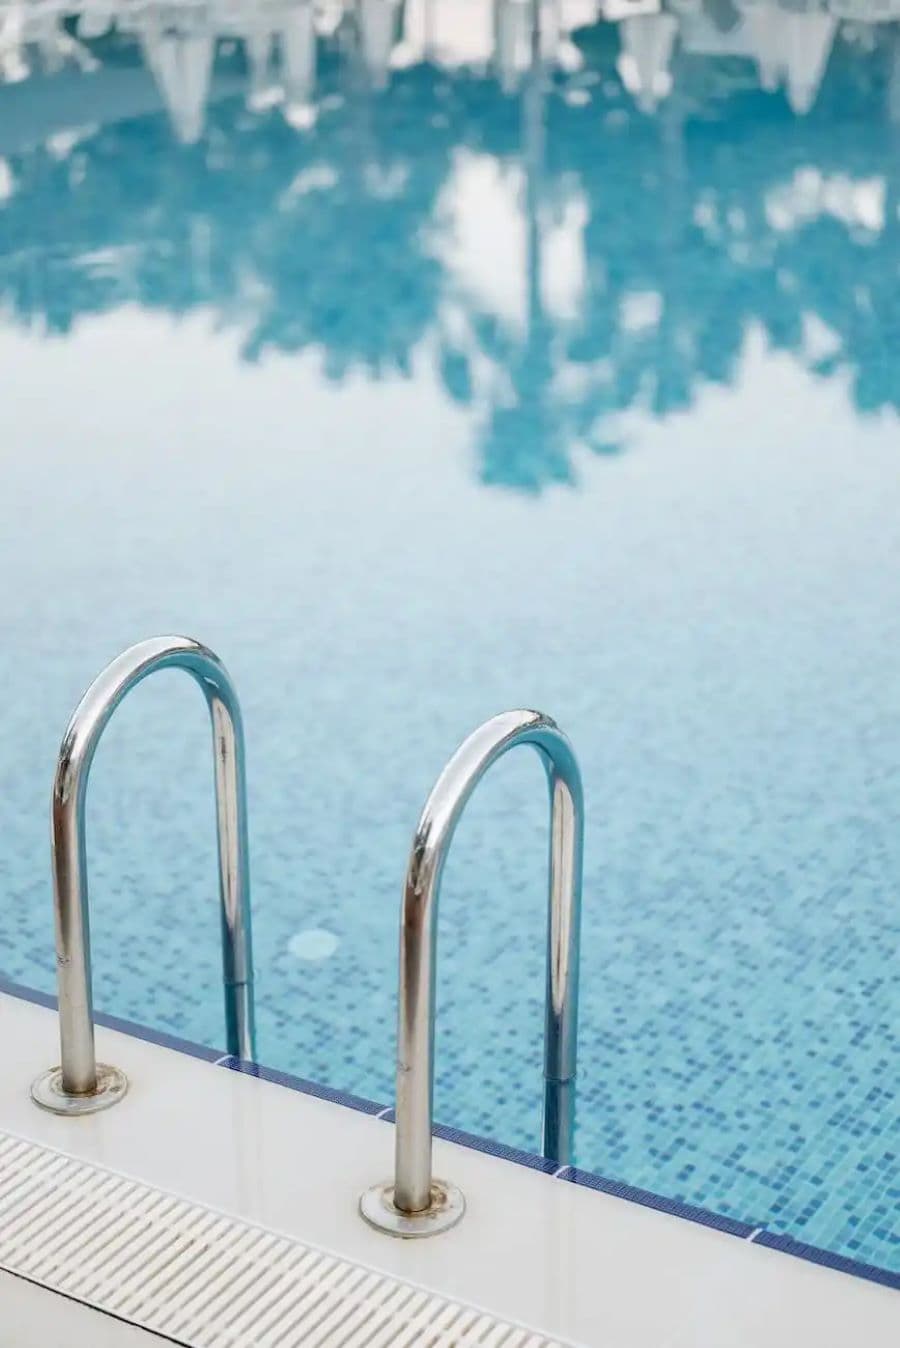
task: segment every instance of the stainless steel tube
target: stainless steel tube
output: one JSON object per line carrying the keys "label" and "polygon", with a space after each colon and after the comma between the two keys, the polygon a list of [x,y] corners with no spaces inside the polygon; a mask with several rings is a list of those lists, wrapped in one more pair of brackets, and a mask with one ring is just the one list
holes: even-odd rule
{"label": "stainless steel tube", "polygon": [[229,1053],[252,1059],[254,1039],[251,938],[244,749],[241,715],[235,688],[219,657],[195,640],[179,635],[148,639],[128,649],[104,669],[82,698],[71,719],[60,748],[53,787],[51,811],[52,855],[61,1049],[61,1090],[65,1095],[84,1096],[97,1091],[92,1002],[88,891],[85,834],[85,801],[90,768],[100,737],[116,707],[135,685],[157,670],[176,667],[190,674],[202,688],[210,713],[213,737],[227,1044]]}
{"label": "stainless steel tube", "polygon": [[544,1146],[558,1158],[568,1144],[561,1132],[571,1125],[570,1097],[576,1070],[578,981],[584,816],[582,785],[578,765],[568,739],[551,719],[535,711],[507,711],[482,725],[459,747],[440,775],[424,807],[415,834],[404,887],[401,916],[394,1206],[403,1215],[425,1212],[432,1202],[432,1126],[436,936],[441,874],[456,825],[476,785],[492,764],[510,749],[523,743],[537,748],[546,769],[551,803],[544,1066],[546,1084]]}

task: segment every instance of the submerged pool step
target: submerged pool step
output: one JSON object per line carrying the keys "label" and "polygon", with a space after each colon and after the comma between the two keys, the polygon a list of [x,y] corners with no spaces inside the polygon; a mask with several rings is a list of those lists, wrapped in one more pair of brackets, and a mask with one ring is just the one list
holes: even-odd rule
{"label": "submerged pool step", "polygon": [[470,1348],[564,1348],[556,1340],[368,1268],[110,1171],[9,1134],[0,1133],[0,1268],[192,1348],[363,1348]]}

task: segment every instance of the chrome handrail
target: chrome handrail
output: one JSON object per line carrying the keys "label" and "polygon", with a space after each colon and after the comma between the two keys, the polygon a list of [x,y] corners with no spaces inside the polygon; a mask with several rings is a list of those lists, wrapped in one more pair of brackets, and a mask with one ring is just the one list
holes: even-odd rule
{"label": "chrome handrail", "polygon": [[235,688],[220,658],[197,641],[183,636],[163,636],[139,642],[112,661],[90,685],[74,712],[60,746],[52,791],[51,823],[61,1065],[42,1074],[31,1087],[37,1104],[58,1113],[85,1113],[110,1106],[126,1092],[124,1073],[96,1062],[92,1000],[89,916],[85,831],[85,802],[90,769],[101,736],[118,704],[143,678],[163,668],[179,668],[192,676],[204,693],[210,714],[213,740],[227,1046],[230,1054],[249,1059],[255,1050],[244,743],[240,708]]}
{"label": "chrome handrail", "polygon": [[456,1187],[432,1177],[432,1151],[436,937],[441,875],[454,831],[471,794],[487,770],[512,747],[528,743],[538,750],[547,773],[551,806],[544,1054],[545,1089],[543,1135],[544,1153],[561,1162],[569,1161],[577,1045],[577,1016],[584,810],[580,771],[571,744],[552,719],[532,710],[506,712],[489,720],[468,737],[445,766],[425,804],[414,837],[403,893],[401,919],[396,1099],[395,1180],[372,1187],[361,1197],[361,1213],[372,1225],[401,1237],[428,1235],[453,1225],[464,1212],[464,1198]]}

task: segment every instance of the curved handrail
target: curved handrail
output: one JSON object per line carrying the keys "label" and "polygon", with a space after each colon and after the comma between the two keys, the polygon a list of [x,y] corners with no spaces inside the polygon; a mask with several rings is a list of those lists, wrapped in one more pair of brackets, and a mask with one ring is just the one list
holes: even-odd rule
{"label": "curved handrail", "polygon": [[[397,1214],[408,1218],[427,1213],[435,1201],[432,1161],[435,975],[438,902],[443,867],[457,823],[475,787],[488,769],[513,746],[529,744],[539,751],[547,774],[551,807],[544,1064],[545,1083],[544,1150],[556,1159],[567,1159],[571,1121],[570,1100],[576,1069],[578,978],[584,815],[581,776],[570,742],[553,720],[536,711],[521,710],[503,713],[486,722],[464,741],[442,771],[426,802],[415,833],[404,888],[401,917],[395,1158],[395,1178],[389,1202]],[[401,1234],[417,1234],[407,1221]]]}
{"label": "curved handrail", "polygon": [[118,704],[144,678],[162,668],[179,668],[190,674],[203,690],[210,713],[213,736],[227,1043],[229,1053],[252,1059],[254,1031],[246,798],[242,720],[235,687],[219,658],[201,643],[183,636],[163,636],[139,642],[114,659],[91,684],[76,708],[61,743],[53,786],[51,808],[52,854],[61,1054],[61,1095],[86,1097],[97,1090],[97,1067],[94,1044],[85,830],[85,798],[91,765],[101,735]]}

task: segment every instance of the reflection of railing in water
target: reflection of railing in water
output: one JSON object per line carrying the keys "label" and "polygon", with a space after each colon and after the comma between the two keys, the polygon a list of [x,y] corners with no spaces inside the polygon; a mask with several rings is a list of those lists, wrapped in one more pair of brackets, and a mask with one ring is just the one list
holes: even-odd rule
{"label": "reflection of railing in water", "polygon": [[[245,54],[247,99],[251,107],[283,106],[287,120],[302,129],[314,120],[318,42],[338,37],[343,52],[356,55],[372,87],[384,87],[391,72],[420,62],[492,68],[507,93],[515,89],[537,58],[571,73],[582,60],[573,32],[602,20],[619,27],[619,76],[640,107],[650,111],[670,94],[678,74],[673,67],[678,51],[696,57],[737,56],[755,64],[761,89],[784,88],[794,112],[805,113],[813,106],[842,20],[880,25],[900,18],[900,0],[825,0],[807,7],[770,0],[737,0],[727,23],[700,0],[555,0],[178,0],[97,0],[79,5],[69,0],[0,0],[0,81],[24,79],[33,65],[32,48],[39,66],[53,71],[69,60],[89,71],[99,60],[91,46],[112,29],[138,42],[180,140],[193,144],[200,136],[219,42],[240,41]],[[74,19],[75,33],[62,25]]]}

